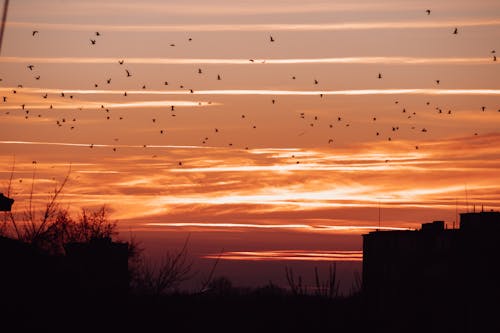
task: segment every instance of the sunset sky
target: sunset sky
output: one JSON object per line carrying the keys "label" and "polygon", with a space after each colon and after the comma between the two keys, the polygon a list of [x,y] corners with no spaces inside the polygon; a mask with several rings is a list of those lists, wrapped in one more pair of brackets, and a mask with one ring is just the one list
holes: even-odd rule
{"label": "sunset sky", "polygon": [[354,272],[360,270],[362,234],[378,229],[417,229],[423,221],[444,220],[450,228],[457,224],[457,214],[471,209],[500,210],[500,58],[500,8],[499,0],[377,1],[262,0],[116,1],[14,0],[10,2],[0,60],[0,191],[6,192],[13,165],[14,169],[12,192],[15,214],[26,209],[34,173],[36,202],[41,206],[72,165],[69,179],[61,198],[62,206],[75,210],[107,205],[125,240],[132,234],[143,243],[146,251],[158,259],[164,251],[179,248],[189,234],[190,251],[202,271],[221,253],[220,273],[243,285],[284,281],[286,264],[310,276],[311,267],[336,261],[348,288]]}

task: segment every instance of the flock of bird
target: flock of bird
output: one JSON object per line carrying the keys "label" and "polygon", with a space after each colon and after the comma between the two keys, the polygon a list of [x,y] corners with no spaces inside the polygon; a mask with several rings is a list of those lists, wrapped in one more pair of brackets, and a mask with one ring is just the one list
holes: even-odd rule
{"label": "flock of bird", "polygon": [[[55,121],[56,126],[61,127],[70,122],[69,130],[74,130],[77,118],[72,116],[71,119],[62,118]],[[34,80],[40,80],[41,76],[36,73],[37,66],[29,63],[26,67],[29,71],[34,73]],[[96,31],[90,41],[91,46],[96,45],[99,39],[102,35],[100,32]],[[408,112],[403,106],[401,112],[409,119],[417,116],[416,112]],[[453,111],[449,110],[445,111],[440,107],[436,105],[435,111],[440,114],[446,114],[451,115]],[[99,108],[103,110],[107,113],[105,120],[111,120],[110,108],[103,105]],[[22,103],[21,108],[25,114],[24,118],[29,119],[31,115],[30,110],[26,109],[26,105]],[[318,116],[314,116],[308,127],[315,127],[318,123]],[[129,78],[134,75],[128,68],[124,68],[124,74],[125,78]],[[208,144],[210,135],[204,136],[200,141],[203,145]],[[395,135],[399,130],[399,126],[395,125],[388,130]],[[423,133],[428,132],[427,128],[418,128],[412,125],[411,130],[418,130]],[[60,97],[74,99],[73,95],[67,96],[64,91],[60,91]],[[497,61],[496,51],[492,49],[491,53],[492,57],[492,61]],[[123,66],[127,63],[124,58],[117,61],[119,66]],[[170,105],[171,116],[175,118],[175,107]],[[32,30],[32,37],[36,37],[41,33],[37,30]],[[269,42],[273,44],[276,40],[275,36],[269,35]],[[106,85],[111,85],[113,79],[109,77],[105,79]],[[188,89],[189,93],[194,93],[193,89],[184,88],[184,85],[179,85],[179,89]],[[334,144],[335,140],[332,138],[327,138],[328,145]],[[216,135],[220,132],[220,128],[213,128],[213,134]],[[306,119],[306,114],[302,111],[299,115],[301,119]],[[166,129],[160,129],[158,134],[162,135],[166,134]],[[204,71],[199,67],[196,74],[203,75]],[[454,28],[451,34],[458,35],[458,28]],[[218,81],[222,80],[222,74],[218,73],[216,77]],[[318,79],[313,79],[311,84],[319,85]],[[43,93],[42,99],[49,99],[48,93]],[[8,95],[3,97],[3,103],[8,103]],[[378,72],[377,79],[383,79],[383,74]],[[340,123],[344,121],[340,116],[335,120]],[[436,79],[434,84],[439,85],[442,80]],[[271,101],[272,105],[278,103],[274,97]],[[157,118],[152,118],[152,123],[158,124]],[[379,131],[373,134],[378,137],[383,134]],[[393,141],[393,135],[387,137],[387,141]],[[373,116],[371,122],[377,122],[377,117]],[[164,81],[162,85],[169,86],[169,81]],[[480,110],[484,112],[487,108],[481,105]],[[251,129],[257,129],[257,124],[252,124]],[[432,10],[427,9],[425,14],[430,15]],[[333,123],[329,123],[327,127],[334,128]],[[93,88],[98,88],[99,84],[95,83]],[[291,76],[291,80],[296,80],[296,76]],[[124,91],[123,96],[128,96],[127,91]],[[89,144],[89,148],[93,148],[95,144]],[[246,115],[242,113],[241,118],[245,119]],[[230,141],[227,146],[232,147],[233,145]],[[11,94],[15,94],[18,92],[14,89]],[[55,107],[51,104],[48,109],[52,109]],[[249,59],[249,62],[255,62],[255,59]],[[142,84],[142,89],[146,89],[146,85]],[[430,102],[428,100],[425,105],[430,106]],[[123,120],[123,116],[119,116],[118,120]],[[349,127],[350,123],[345,123],[345,127]],[[190,36],[188,42],[194,41]],[[171,43],[170,46],[175,47],[175,43]],[[24,87],[20,84],[18,87],[20,89]],[[414,149],[420,149],[417,144]],[[112,151],[118,151],[115,146]],[[43,117],[39,113],[36,117]],[[323,93],[318,96],[323,98]],[[399,100],[394,102],[399,105]],[[306,132],[299,133],[299,136]],[[6,111],[7,115],[11,111]],[[181,166],[182,162],[177,162]],[[119,141],[116,137],[115,141]],[[147,147],[147,144],[142,147]]]}

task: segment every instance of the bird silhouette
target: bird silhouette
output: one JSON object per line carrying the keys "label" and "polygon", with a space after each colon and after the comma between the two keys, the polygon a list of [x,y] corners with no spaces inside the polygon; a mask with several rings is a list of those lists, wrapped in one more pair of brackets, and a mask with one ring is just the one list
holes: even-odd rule
{"label": "bird silhouette", "polygon": [[124,61],[125,60],[120,60],[117,62],[121,65],[123,65]]}
{"label": "bird silhouette", "polygon": [[318,84],[318,80],[316,79],[314,80],[314,84],[318,85],[316,84]]}
{"label": "bird silhouette", "polygon": [[95,32],[96,37],[97,36],[100,36],[100,33],[99,32]]}
{"label": "bird silhouette", "polygon": [[430,15],[431,11],[432,10],[428,9],[426,11],[427,15]]}
{"label": "bird silhouette", "polygon": [[111,78],[110,78],[106,80],[108,85],[109,84],[111,83]]}
{"label": "bird silhouette", "polygon": [[221,80],[221,77],[219,73],[217,76],[217,80]]}
{"label": "bird silhouette", "polygon": [[35,65],[29,65],[27,67],[29,70],[33,70],[34,66]]}
{"label": "bird silhouette", "polygon": [[124,70],[126,71],[127,77],[131,77],[132,75],[129,71],[128,69]]}
{"label": "bird silhouette", "polygon": [[198,68],[198,74],[202,74],[202,69],[200,68]]}
{"label": "bird silhouette", "polygon": [[378,75],[378,79],[381,79],[382,78],[382,74],[380,72]]}
{"label": "bird silhouette", "polygon": [[272,35],[270,37],[270,42],[274,42],[275,41]]}
{"label": "bird silhouette", "polygon": [[438,84],[440,84],[440,80],[435,80],[436,84],[440,85]]}
{"label": "bird silhouette", "polygon": [[92,39],[90,39],[91,45],[95,45],[96,44],[96,40]]}
{"label": "bird silhouette", "polygon": [[34,36],[40,32],[38,30],[34,30],[33,32],[32,30],[32,36]]}
{"label": "bird silhouette", "polygon": [[458,28],[455,28],[453,32],[453,34],[458,34]]}

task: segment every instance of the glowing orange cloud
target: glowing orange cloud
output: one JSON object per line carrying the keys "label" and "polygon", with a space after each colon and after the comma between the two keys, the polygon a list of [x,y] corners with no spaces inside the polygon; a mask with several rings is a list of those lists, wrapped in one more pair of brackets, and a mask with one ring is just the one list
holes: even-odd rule
{"label": "glowing orange cloud", "polygon": [[134,32],[189,31],[263,31],[320,31],[343,30],[361,30],[384,29],[420,29],[447,28],[457,26],[465,27],[478,26],[495,26],[500,25],[500,20],[490,19],[486,20],[470,20],[420,21],[361,22],[329,23],[305,24],[197,24],[175,25],[98,25],[53,23],[14,22],[16,21],[7,22],[9,27],[31,27],[36,26],[41,29],[50,30],[94,31],[99,30]]}
{"label": "glowing orange cloud", "polygon": [[[458,65],[470,65],[491,64],[491,59],[484,57],[471,57],[467,58],[447,57],[436,58],[416,57],[346,57],[324,58],[302,58],[278,59],[270,58],[264,59],[258,58],[250,60],[248,59],[234,59],[222,58],[218,59],[198,58],[156,58],[154,57],[142,58],[131,57],[126,59],[127,64],[170,65],[210,65],[214,64],[235,65],[260,65],[264,64],[268,65],[307,64],[412,64],[416,65],[423,64]],[[117,60],[113,58],[90,57],[86,58],[82,57],[1,57],[0,63],[39,63],[62,64],[115,64]]]}
{"label": "glowing orange cloud", "polygon": [[256,261],[332,261],[330,262],[339,261],[362,261],[362,251],[345,251],[340,250],[336,251],[324,251],[302,250],[284,250],[282,251],[277,250],[273,251],[246,251],[224,252],[217,254],[210,254],[202,256],[202,258],[212,259],[233,260]]}

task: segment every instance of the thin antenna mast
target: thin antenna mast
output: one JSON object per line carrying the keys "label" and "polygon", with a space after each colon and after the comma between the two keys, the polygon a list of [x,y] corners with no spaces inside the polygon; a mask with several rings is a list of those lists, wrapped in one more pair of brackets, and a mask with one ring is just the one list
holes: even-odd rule
{"label": "thin antenna mast", "polygon": [[454,230],[456,226],[456,222],[458,222],[458,201],[456,197],[455,202],[456,200],[455,209],[455,217],[453,225],[453,228]]}
{"label": "thin antenna mast", "polygon": [[465,184],[465,192],[466,206],[466,210],[467,214],[469,212],[468,203],[468,195],[467,188],[467,184]]}
{"label": "thin antenna mast", "polygon": [[378,202],[378,227],[380,230],[381,224],[381,215],[380,200]]}
{"label": "thin antenna mast", "polygon": [[2,20],[0,28],[0,54],[1,52],[1,48],[3,40],[3,38],[7,16],[9,1],[10,0],[5,0],[4,4]]}

